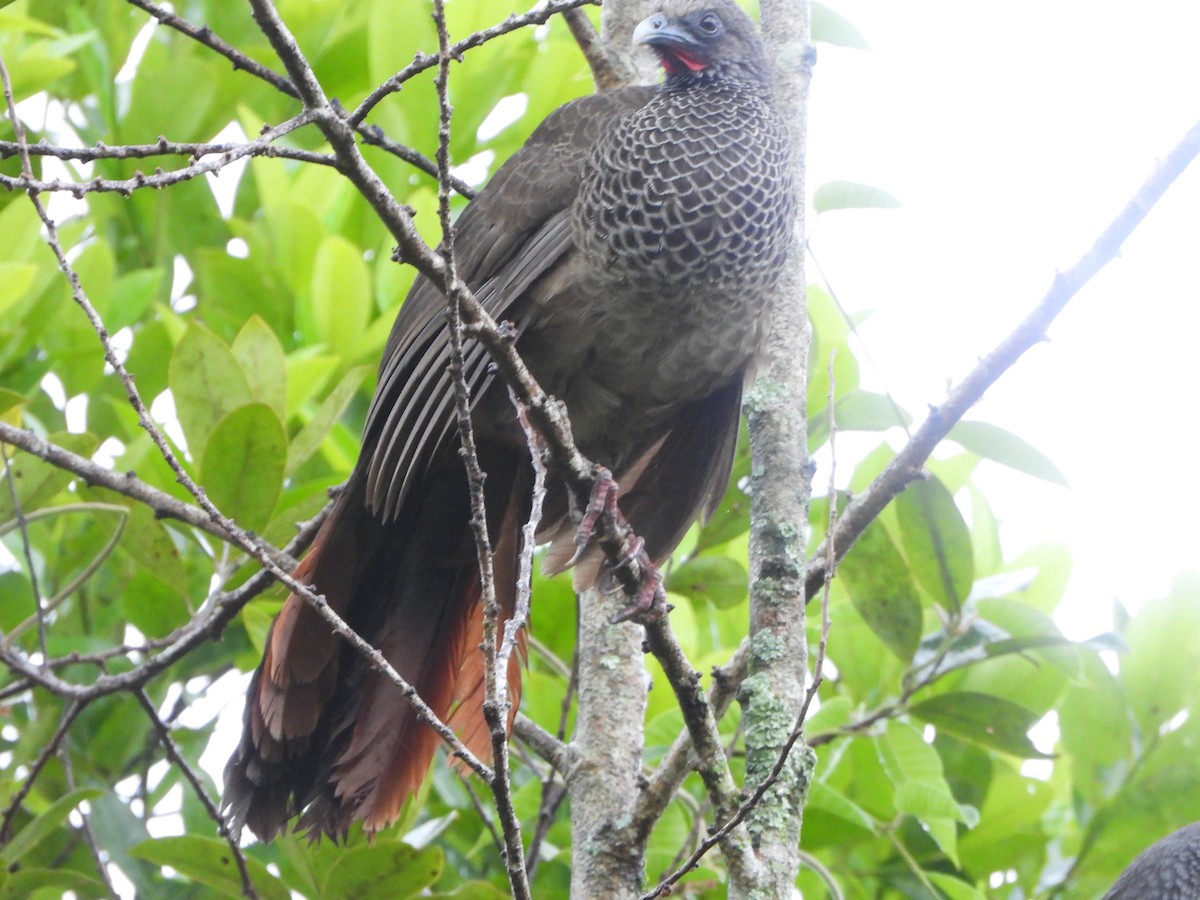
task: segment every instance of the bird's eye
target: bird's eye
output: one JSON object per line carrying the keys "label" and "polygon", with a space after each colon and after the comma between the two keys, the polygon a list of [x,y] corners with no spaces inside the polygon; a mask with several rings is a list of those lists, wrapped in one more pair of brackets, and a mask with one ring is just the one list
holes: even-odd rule
{"label": "bird's eye", "polygon": [[718,33],[722,26],[720,18],[714,13],[708,13],[701,17],[698,23],[700,29],[707,35],[714,35]]}

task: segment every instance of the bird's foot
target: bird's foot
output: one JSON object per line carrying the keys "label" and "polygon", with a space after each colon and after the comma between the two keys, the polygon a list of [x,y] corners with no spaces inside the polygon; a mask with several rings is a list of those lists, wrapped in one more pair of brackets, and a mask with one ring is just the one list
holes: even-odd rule
{"label": "bird's foot", "polygon": [[635,564],[640,575],[640,587],[632,598],[632,602],[611,619],[613,624],[630,620],[645,625],[659,620],[669,612],[671,607],[667,604],[662,572],[650,559],[644,548],[644,540],[634,534],[622,547],[622,560],[612,569],[613,573],[622,568],[628,569]]}
{"label": "bird's foot", "polygon": [[[644,540],[631,533],[621,546],[619,561],[609,566],[608,575],[618,577],[622,570],[631,574],[635,570],[640,576],[636,592],[631,592],[632,602],[611,619],[613,623],[633,621],[643,624],[657,621],[669,612],[662,574],[646,553]],[[608,468],[598,466],[596,481],[575,534],[575,552],[565,567],[577,564],[594,538],[600,518],[606,516],[618,521],[623,521],[618,505],[619,487]]]}
{"label": "bird's foot", "polygon": [[579,562],[594,537],[598,520],[605,515],[614,516],[618,514],[617,504],[619,492],[617,483],[608,469],[598,465],[596,480],[574,538],[575,552],[563,568],[569,568]]}

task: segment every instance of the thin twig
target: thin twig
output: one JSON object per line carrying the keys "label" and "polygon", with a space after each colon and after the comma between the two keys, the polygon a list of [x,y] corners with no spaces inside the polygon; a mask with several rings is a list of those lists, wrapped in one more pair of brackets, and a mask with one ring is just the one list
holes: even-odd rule
{"label": "thin twig", "polygon": [[[675,796],[686,775],[695,769],[698,763],[690,734],[685,725],[649,778],[631,814],[630,825],[640,844],[648,840],[652,828]],[[736,696],[737,690],[747,673],[749,660],[749,642],[744,640],[732,657],[723,667],[714,668],[712,682],[708,694],[708,702],[718,723]]]}
{"label": "thin twig", "polygon": [[[101,159],[141,159],[162,156],[184,156],[197,160],[204,156],[232,153],[246,147],[245,142],[206,143],[202,142],[176,142],[160,137],[154,144],[96,145],[90,147],[70,148],[49,144],[44,139],[25,146],[32,157],[50,157],[68,161],[91,162]],[[250,155],[286,159],[318,165],[333,166],[335,162],[333,155],[289,147],[273,145],[257,149]],[[20,154],[17,142],[0,140],[0,160]]]}
{"label": "thin twig", "polygon": [[29,767],[22,785],[14,791],[11,801],[0,817],[0,844],[4,844],[12,839],[12,829],[14,818],[38,777],[51,758],[55,755],[71,724],[86,706],[86,702],[74,700],[65,708],[53,735]]}
{"label": "thin twig", "polygon": [[[448,46],[444,52],[451,59],[459,61],[466,52],[504,34],[530,26],[543,24],[556,14],[587,5],[598,5],[601,0],[550,0],[546,4],[524,14],[510,16],[501,23],[475,32],[467,37]],[[346,119],[350,126],[357,127],[384,98],[400,89],[404,83],[417,74],[437,65],[441,54],[440,50],[438,54],[417,54],[410,63],[370,93]]]}
{"label": "thin twig", "polygon": [[[34,561],[28,531],[28,523],[16,487],[11,462],[6,449],[0,443],[0,455],[2,459],[6,484],[13,507],[19,531],[34,603],[34,615],[37,627],[38,643],[43,661],[49,658],[45,619],[46,613],[38,574]],[[4,80],[4,89],[6,96],[11,96],[7,72],[0,59],[0,73]],[[10,639],[6,637],[5,644]]]}
{"label": "thin twig", "polygon": [[[203,509],[186,503],[138,479],[133,472],[116,472],[48,441],[34,433],[0,421],[0,443],[15,446],[43,460],[61,470],[75,473],[91,486],[98,486],[131,498],[152,510],[158,519],[170,518],[196,528],[226,542],[234,540],[228,531]],[[261,541],[263,549],[283,568],[294,568],[297,560]]]}
{"label": "thin twig", "polygon": [[[257,893],[253,885],[244,855],[240,848],[237,835],[233,834],[217,806],[208,795],[200,776],[183,756],[171,736],[169,726],[160,716],[144,690],[140,688],[133,693],[145,712],[156,732],[168,758],[181,772],[190,785],[212,821],[216,824],[218,831],[229,847],[242,882],[243,895],[249,898],[257,898]],[[176,710],[176,715],[182,710]]]}
{"label": "thin twig", "polygon": [[[310,123],[312,119],[308,113],[302,113],[281,124],[264,130],[258,138],[245,143],[235,144],[229,149],[176,170],[166,171],[160,169],[150,176],[138,171],[129,179],[109,179],[96,177],[86,182],[63,181],[59,178],[48,182],[34,178],[29,162],[28,150],[21,154],[23,161],[23,175],[18,177],[0,175],[0,186],[10,190],[25,190],[33,197],[38,193],[66,192],[79,199],[90,193],[115,192],[127,198],[140,189],[161,189],[194,179],[199,176],[217,172],[234,162],[245,157],[282,155],[273,150],[273,143],[283,136]],[[22,146],[23,134],[17,143]]]}
{"label": "thin twig", "polygon": [[235,70],[244,70],[267,82],[283,93],[295,98],[300,97],[294,85],[285,77],[271,70],[229,44],[218,36],[207,26],[195,26],[159,5],[148,0],[126,0],[132,5],[146,12],[162,24],[175,30],[211,49],[231,62]]}
{"label": "thin twig", "polygon": [[467,793],[479,819],[483,822],[492,839],[494,845],[498,853],[502,855],[505,853],[505,842],[500,833],[496,828],[492,818],[470,779],[460,772],[456,772],[463,786]]}
{"label": "thin twig", "polygon": [[[30,562],[25,524],[41,518],[49,518],[64,514],[105,511],[118,513],[117,525],[105,543],[86,565],[52,596],[38,603],[36,613],[13,627],[0,641],[0,646],[7,647],[30,627],[38,625],[44,660],[47,656],[45,648],[44,623],[45,615],[58,607],[95,573],[116,547],[125,529],[129,511],[126,507],[114,504],[94,503],[76,503],[40,509],[26,515],[21,513],[16,521],[21,530],[26,546],[26,560]],[[7,453],[0,443],[0,455],[3,455],[7,471],[8,465]],[[35,575],[34,586],[35,595],[38,590]],[[13,496],[14,505],[18,502],[14,491]],[[0,525],[0,536],[6,529]]]}
{"label": "thin twig", "polygon": [[[451,349],[451,367],[460,449],[468,479],[471,501],[471,526],[476,549],[484,611],[482,651],[484,655],[485,698],[482,710],[490,732],[494,767],[490,786],[503,833],[503,858],[514,898],[521,900],[531,897],[525,865],[520,822],[512,803],[507,726],[512,699],[508,694],[508,653],[498,653],[497,641],[500,615],[484,494],[485,477],[480,466],[471,419],[471,399],[463,369],[463,334],[459,296],[461,289],[454,252],[454,227],[451,217],[449,171],[452,109],[449,100],[450,45],[443,0],[433,0],[433,17],[438,36],[439,49],[436,84],[439,112],[438,146],[437,150],[439,215],[442,234],[441,252],[445,268]],[[509,623],[514,626],[504,639],[514,641],[519,623]],[[516,590],[515,586],[506,586],[506,590]]]}
{"label": "thin twig", "polygon": [[545,448],[537,431],[530,425],[527,414],[514,393],[510,390],[510,399],[517,411],[517,416],[525,435],[534,474],[529,515],[521,530],[521,548],[518,559],[518,570],[516,575],[514,612],[511,619],[506,623],[502,642],[497,655],[497,672],[506,672],[513,652],[518,644],[518,638],[528,626],[530,614],[532,593],[533,559],[537,546],[536,536],[541,520],[546,488],[547,469],[543,459]]}
{"label": "thin twig", "polygon": [[[81,824],[79,829],[91,855],[97,871],[109,892],[110,896],[115,896],[116,892],[111,878],[106,859],[101,853],[100,847],[91,824],[90,817],[80,809]],[[59,754],[68,791],[74,792],[78,787],[71,758],[68,748],[60,745]]]}

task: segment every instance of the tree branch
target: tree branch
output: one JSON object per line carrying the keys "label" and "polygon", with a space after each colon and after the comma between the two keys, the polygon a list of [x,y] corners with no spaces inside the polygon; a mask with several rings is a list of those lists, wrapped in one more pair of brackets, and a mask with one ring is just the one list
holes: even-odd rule
{"label": "tree branch", "polygon": [[[497,25],[477,31],[447,47],[446,51],[450,59],[460,60],[465,53],[497,37],[528,26],[543,24],[556,14],[587,5],[597,5],[601,0],[549,0],[545,4],[525,14],[512,15]],[[404,83],[416,75],[438,64],[439,54],[417,54],[410,63],[370,93],[345,119],[350,126],[357,127],[384,98],[400,89]]]}
{"label": "tree branch", "polygon": [[602,93],[621,87],[626,83],[609,57],[600,41],[600,35],[581,7],[563,11],[563,18],[576,41],[590,68],[597,91]]}
{"label": "tree branch", "polygon": [[[203,159],[178,170],[164,171],[160,169],[150,176],[137,172],[129,179],[108,179],[97,177],[83,183],[59,180],[45,181],[35,179],[28,165],[28,147],[24,153],[26,165],[24,175],[17,177],[0,175],[0,185],[9,190],[25,190],[33,196],[39,193],[66,192],[79,199],[89,193],[115,192],[127,197],[137,190],[145,188],[161,189],[196,178],[201,175],[218,172],[238,159],[253,156],[269,156],[280,155],[272,145],[275,140],[313,121],[310,114],[303,113],[277,126],[266,129],[258,138],[243,144],[236,144],[210,159]],[[118,151],[123,148],[105,148]]]}
{"label": "tree branch", "polygon": [[232,832],[217,806],[209,796],[200,776],[182,755],[171,736],[169,727],[162,719],[143,689],[136,689],[133,694],[145,712],[160,740],[168,758],[182,773],[230,849],[241,880],[243,895],[249,898],[258,897],[236,835]]}
{"label": "tree branch", "polygon": [[[118,473],[46,440],[31,432],[0,421],[0,443],[17,447],[61,470],[70,472],[80,477],[90,486],[99,486],[137,501],[152,510],[158,519],[169,518],[196,528],[225,542],[236,543],[232,535],[203,509],[186,503],[138,479],[133,472]],[[281,568],[293,569],[297,562],[291,555],[260,541],[261,546]]]}
{"label": "tree branch", "polygon": [[[922,468],[937,445],[984,394],[1029,349],[1046,338],[1046,330],[1065,306],[1102,268],[1118,255],[1121,247],[1161,197],[1200,152],[1200,122],[1196,123],[1166,156],[1072,268],[1056,274],[1049,289],[1022,322],[974,367],[941,405],[931,409],[929,416],[868,489],[842,511],[833,540],[836,546],[835,561],[840,561],[864,530],[909,483],[921,476]],[[825,577],[827,551],[823,543],[815,552],[807,574],[804,596],[809,600],[819,592]]]}
{"label": "tree branch", "polygon": [[[472,403],[463,368],[463,340],[459,296],[462,289],[454,251],[455,235],[450,206],[450,178],[451,106],[449,100],[450,45],[443,0],[433,0],[433,17],[438,36],[439,48],[436,84],[439,114],[438,145],[437,149],[439,218],[442,234],[441,252],[449,288],[446,293],[451,341],[451,367],[460,450],[469,485],[471,508],[471,524],[480,578],[480,601],[485,609],[481,649],[484,656],[485,697],[482,711],[490,731],[494,772],[489,784],[503,833],[502,856],[513,895],[516,900],[530,900],[531,895],[525,862],[520,822],[512,802],[508,745],[508,714],[512,702],[508,694],[507,664],[509,655],[497,651],[500,610],[497,600],[493,550],[488,531],[484,489],[485,476],[480,465],[471,418]],[[524,623],[507,622],[515,630]]]}

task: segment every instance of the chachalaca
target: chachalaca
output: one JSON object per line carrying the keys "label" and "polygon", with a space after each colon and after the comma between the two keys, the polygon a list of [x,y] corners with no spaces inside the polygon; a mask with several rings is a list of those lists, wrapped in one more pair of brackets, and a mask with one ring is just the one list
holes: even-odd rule
{"label": "chachalaca", "polygon": [[[521,356],[544,388],[567,404],[576,442],[586,456],[611,470],[620,487],[619,506],[656,563],[668,557],[693,521],[719,503],[732,465],[742,393],[765,339],[769,296],[793,239],[794,211],[790,145],[774,106],[763,45],[752,21],[731,0],[670,0],[637,27],[633,39],[656,53],[667,75],[662,86],[631,87],[575,100],[549,115],[457,220],[455,246],[459,274],[493,317],[513,323]],[[386,347],[357,465],[294,577],[315,587],[347,622],[378,649],[475,753],[490,760],[490,740],[482,715],[481,607],[466,479],[457,448],[445,298],[430,281],[418,278],[400,311]],[[356,819],[371,833],[392,823],[427,772],[440,738],[420,722],[398,688],[368,667],[299,596],[291,595],[273,625],[262,662],[249,687],[242,740],[226,769],[225,801],[233,823],[269,840],[296,814],[310,833],[341,836]],[[467,342],[464,365],[479,456],[487,475],[485,491],[501,614],[511,616],[520,528],[530,509],[532,470],[526,441],[506,392],[479,343]],[[564,490],[551,483],[539,540],[551,542],[546,568],[567,564],[576,548]],[[603,577],[595,551],[576,566],[576,585]],[[508,676],[514,702],[519,697],[520,663],[514,655]]]}

